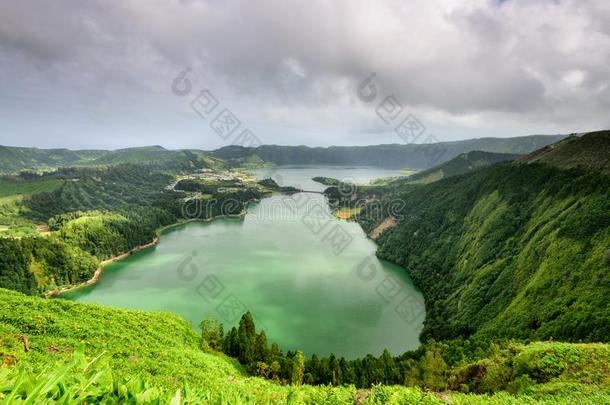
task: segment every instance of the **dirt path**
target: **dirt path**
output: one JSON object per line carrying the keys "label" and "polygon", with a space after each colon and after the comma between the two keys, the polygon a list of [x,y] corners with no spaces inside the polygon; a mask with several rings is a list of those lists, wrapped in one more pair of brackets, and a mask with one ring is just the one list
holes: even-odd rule
{"label": "dirt path", "polygon": [[389,218],[386,218],[369,233],[370,238],[374,240],[378,239],[384,231],[395,226],[397,222],[396,222],[395,218],[391,217],[387,217]]}

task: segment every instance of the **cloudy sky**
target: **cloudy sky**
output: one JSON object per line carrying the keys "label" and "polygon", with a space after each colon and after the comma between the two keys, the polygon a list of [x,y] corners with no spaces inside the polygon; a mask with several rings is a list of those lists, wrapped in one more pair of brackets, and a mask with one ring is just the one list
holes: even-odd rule
{"label": "cloudy sky", "polygon": [[[39,147],[112,148],[157,144],[170,148],[192,147],[208,149],[232,143],[247,128],[263,143],[322,145],[373,144],[403,142],[392,130],[403,116],[414,115],[426,128],[426,134],[444,140],[492,136],[504,137],[540,133],[565,133],[610,128],[610,0],[359,0],[55,0],[0,1],[0,144]],[[230,133],[217,134],[209,124],[227,108],[241,124]],[[401,106],[387,104],[389,96]],[[362,82],[374,72],[373,81]],[[199,115],[191,106],[199,106]]]}

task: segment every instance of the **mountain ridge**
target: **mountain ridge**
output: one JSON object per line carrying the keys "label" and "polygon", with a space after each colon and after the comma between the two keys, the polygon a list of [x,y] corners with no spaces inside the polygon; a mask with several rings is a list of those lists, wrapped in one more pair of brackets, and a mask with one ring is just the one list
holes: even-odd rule
{"label": "mountain ridge", "polygon": [[566,137],[568,135],[533,135],[508,138],[481,138],[426,144],[389,144],[362,146],[342,146],[320,147],[297,146],[263,145],[256,147],[247,147],[236,145],[231,145],[212,151],[212,155],[222,159],[233,160],[243,160],[250,156],[255,155],[265,161],[279,165],[292,164],[314,164],[347,165],[353,164],[394,168],[404,168],[425,170],[452,159],[462,153],[478,150],[494,153],[526,154]]}
{"label": "mountain ridge", "polygon": [[125,148],[113,150],[91,149],[73,150],[64,148],[52,149],[26,147],[0,146],[0,173],[12,174],[25,170],[51,170],[59,167],[151,162],[161,160],[165,162],[173,162],[180,161],[180,165],[188,164],[194,157],[198,159],[203,156],[234,160],[240,163],[254,155],[266,162],[280,165],[285,164],[306,164],[359,165],[400,168],[427,169],[451,159],[459,154],[475,150],[480,150],[496,153],[512,153],[525,154],[563,138],[568,135],[529,135],[509,138],[495,138],[491,137],[425,144],[385,144],[362,146],[335,146],[325,147],[262,145],[256,148],[232,145],[209,151],[197,149],[167,149],[159,145]]}
{"label": "mountain ridge", "polygon": [[610,174],[610,130],[587,133],[581,136],[570,136],[560,141],[541,148],[527,155],[517,159],[516,163],[543,163],[564,169],[575,168],[580,168],[597,171],[606,174]]}
{"label": "mountain ridge", "polygon": [[524,155],[514,154],[498,153],[479,151],[471,151],[459,155],[452,159],[430,169],[416,173],[408,177],[409,182],[413,184],[424,184],[446,178],[470,172],[500,162],[518,159]]}

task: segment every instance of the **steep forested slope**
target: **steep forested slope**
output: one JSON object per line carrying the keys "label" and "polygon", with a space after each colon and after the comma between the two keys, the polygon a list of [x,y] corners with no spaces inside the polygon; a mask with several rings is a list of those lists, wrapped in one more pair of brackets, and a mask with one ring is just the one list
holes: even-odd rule
{"label": "steep forested slope", "polygon": [[405,267],[424,292],[428,311],[423,337],[447,338],[472,334],[529,338],[598,341],[610,337],[610,279],[608,275],[610,236],[610,183],[607,177],[597,173],[573,169],[563,170],[540,164],[522,165],[500,164],[471,174],[439,181],[399,196],[406,204],[400,215],[405,218],[380,237],[378,254]]}
{"label": "steep forested slope", "polygon": [[102,168],[75,168],[61,169],[54,173],[48,174],[41,178],[64,180],[62,186],[50,192],[34,194],[24,199],[22,205],[22,215],[37,221],[45,222],[54,215],[80,210],[103,209],[109,210],[131,206],[147,207],[163,205],[163,201],[171,197],[164,193],[164,188],[172,181],[172,176],[162,172],[150,170],[146,165],[124,164]]}
{"label": "steep forested slope", "polygon": [[587,133],[581,137],[572,136],[554,144],[549,145],[519,160],[520,162],[525,163],[539,162],[562,168],[573,168],[577,167],[599,171],[610,175],[610,130]]}

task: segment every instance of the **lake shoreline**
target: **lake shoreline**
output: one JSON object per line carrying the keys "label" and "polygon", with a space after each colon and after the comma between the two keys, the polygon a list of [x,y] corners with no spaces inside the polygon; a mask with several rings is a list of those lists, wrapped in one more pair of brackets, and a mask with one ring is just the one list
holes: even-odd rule
{"label": "lake shoreline", "polygon": [[[197,326],[203,313],[232,325],[233,320],[218,310],[225,303],[236,298],[262,322],[269,320],[262,328],[269,331],[284,347],[304,349],[309,353],[325,353],[338,352],[350,358],[358,358],[369,353],[380,355],[384,347],[395,354],[420,347],[419,334],[424,317],[422,294],[402,267],[390,261],[378,260],[376,243],[357,221],[339,218],[324,208],[324,220],[333,222],[319,235],[302,218],[311,212],[305,204],[325,207],[328,201],[322,190],[309,196],[298,192],[292,198],[278,190],[258,199],[252,199],[244,208],[242,214],[222,220],[222,216],[203,218],[193,209],[194,218],[175,221],[158,229],[164,245],[136,255],[137,249],[127,261],[108,267],[94,280],[59,292],[59,298],[79,302],[148,310],[164,310],[175,313]],[[328,328],[309,323],[316,316],[334,323],[339,319],[347,319],[347,328],[353,329],[352,344],[327,342]],[[341,255],[336,254],[326,239],[333,229],[343,229],[353,239]],[[388,276],[400,281],[400,296],[390,303],[380,294],[378,285]],[[279,313],[268,309],[267,301],[272,302],[287,291],[295,298]],[[311,186],[309,171],[297,175],[308,178],[302,180],[285,175],[287,184],[303,184],[303,189],[316,191],[320,188]],[[407,302],[413,309],[413,319],[406,322],[395,308],[408,297],[416,297]],[[362,321],[356,321],[349,315],[362,308],[362,301],[370,302]],[[363,264],[376,273],[375,279],[365,279],[357,272]],[[210,286],[211,279],[218,282],[217,297],[202,297]],[[296,333],[286,325],[296,322],[308,332]],[[384,329],[399,331],[400,339],[393,334],[377,333]],[[326,295],[319,292],[323,289],[341,292]],[[346,288],[361,296],[354,300],[353,293],[345,295]],[[305,314],[300,319],[289,314]],[[270,284],[280,288],[269,290]],[[197,225],[189,222],[207,222]],[[243,222],[237,218],[246,216]]]}
{"label": "lake shoreline", "polygon": [[165,226],[160,228],[156,231],[157,235],[151,242],[137,246],[127,252],[123,253],[100,262],[91,279],[76,285],[63,286],[49,291],[43,294],[43,298],[57,298],[66,293],[74,291],[97,284],[101,278],[106,267],[111,264],[119,261],[131,256],[136,253],[155,246],[159,243],[163,233],[171,229],[194,222],[211,222],[218,219],[227,218],[244,218],[247,213],[246,209],[239,214],[233,215],[221,215],[208,218],[194,218],[186,220],[182,220]]}
{"label": "lake shoreline", "polygon": [[[246,202],[246,208],[238,214],[231,214],[219,215],[208,218],[193,218],[184,220],[180,220],[174,223],[162,227],[156,230],[157,236],[150,242],[146,244],[137,246],[129,251],[100,262],[99,266],[95,271],[91,279],[76,285],[63,286],[49,291],[42,294],[43,298],[55,298],[59,297],[63,294],[94,285],[99,282],[106,266],[113,263],[124,259],[138,252],[157,245],[163,233],[171,229],[193,222],[211,222],[218,219],[227,218],[245,218],[248,212],[247,208],[252,203],[257,203],[261,201],[260,199],[253,199]],[[294,193],[276,192],[272,192],[271,195],[290,195]]]}
{"label": "lake shoreline", "polygon": [[[157,235],[151,242],[137,246],[127,252],[123,253],[100,262],[99,266],[95,271],[93,275],[90,279],[78,284],[59,287],[41,294],[45,298],[57,298],[66,293],[71,292],[97,284],[100,280],[106,267],[111,264],[129,257],[136,253],[155,246],[159,243],[163,233],[171,229],[194,222],[211,222],[218,219],[229,218],[245,218],[248,212],[248,206],[252,203],[259,203],[262,199],[253,199],[246,202],[246,206],[244,210],[238,214],[232,215],[219,215],[208,218],[193,218],[185,220],[180,220],[174,223],[162,227],[156,230]],[[263,198],[271,197],[275,195],[290,195],[304,192],[301,190],[293,192],[286,192],[276,191]],[[367,238],[375,242],[375,239],[366,233]],[[348,221],[348,219],[336,218],[340,220]],[[321,191],[320,194],[325,195]]]}

